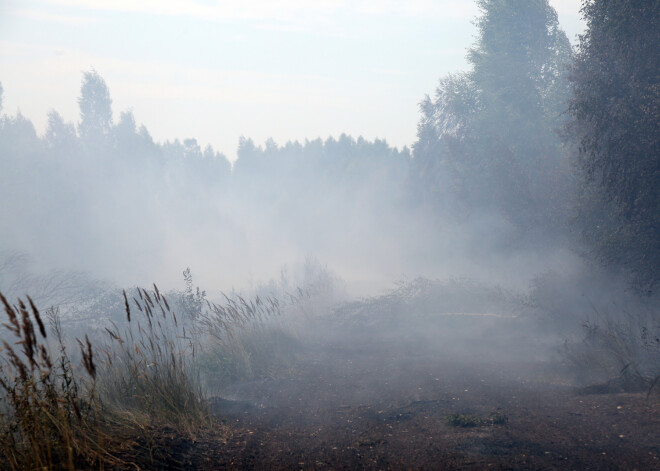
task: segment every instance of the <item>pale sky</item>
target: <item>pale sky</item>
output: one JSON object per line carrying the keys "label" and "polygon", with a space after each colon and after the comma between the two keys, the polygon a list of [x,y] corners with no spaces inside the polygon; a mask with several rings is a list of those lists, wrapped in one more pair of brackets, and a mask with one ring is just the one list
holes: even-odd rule
{"label": "pale sky", "polygon": [[[368,139],[383,138],[396,147],[410,146],[415,139],[419,102],[427,92],[432,94],[440,76],[466,68],[465,51],[474,41],[475,30],[472,22],[478,11],[472,0],[215,0],[0,0],[0,81],[4,88],[4,113],[15,114],[18,110],[35,124],[39,133],[44,132],[48,110],[57,110],[67,121],[78,122],[77,100],[83,71],[95,68],[105,79],[112,95],[115,120],[121,111],[132,109],[138,123],[144,123],[156,141],[195,137],[202,146],[209,144],[234,160],[239,136],[251,137],[259,144],[271,137],[281,144],[289,140],[334,136],[343,132]],[[549,0],[558,11],[560,23],[573,43],[583,28],[577,0]]]}

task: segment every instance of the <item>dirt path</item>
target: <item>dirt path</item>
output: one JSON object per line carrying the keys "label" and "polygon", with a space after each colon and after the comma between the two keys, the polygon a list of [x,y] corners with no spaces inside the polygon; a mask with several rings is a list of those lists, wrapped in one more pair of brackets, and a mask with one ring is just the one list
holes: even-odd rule
{"label": "dirt path", "polygon": [[482,362],[469,364],[384,350],[378,355],[344,351],[327,356],[307,357],[292,371],[281,379],[238,385],[224,392],[225,400],[216,401],[215,410],[235,432],[219,453],[214,453],[195,465],[203,468],[268,469],[571,469],[582,470],[631,469],[646,470],[660,469],[660,401],[657,395],[647,399],[645,394],[628,394],[579,396],[556,379],[546,364],[499,365]]}

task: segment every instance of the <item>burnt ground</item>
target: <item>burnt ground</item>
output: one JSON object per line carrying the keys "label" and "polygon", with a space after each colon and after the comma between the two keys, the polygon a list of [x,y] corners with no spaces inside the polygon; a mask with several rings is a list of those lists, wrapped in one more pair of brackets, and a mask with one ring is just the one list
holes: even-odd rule
{"label": "burnt ground", "polygon": [[643,393],[578,395],[552,364],[543,362],[515,363],[452,360],[429,354],[416,354],[398,349],[348,348],[336,347],[335,351],[305,355],[288,373],[279,378],[233,386],[212,402],[213,410],[233,432],[223,444],[200,443],[197,454],[192,450],[186,467],[213,469],[503,469],[647,470],[660,469],[660,395]]}
{"label": "burnt ground", "polygon": [[[308,337],[294,363],[269,379],[229,386],[210,402],[211,410],[218,419],[217,434],[202,434],[193,439],[172,433],[153,445],[163,452],[156,469],[374,469],[543,470],[660,470],[660,394],[657,387],[648,398],[646,392],[630,393],[581,394],[575,385],[585,384],[578,375],[545,355],[535,355],[538,340],[531,337],[527,345],[512,345],[503,332],[513,333],[521,339],[520,326],[496,319],[479,331],[474,320],[461,321],[468,329],[455,322],[448,331],[421,329],[416,336],[388,335],[391,330],[350,326],[332,337],[326,332]],[[509,352],[497,356],[492,352]]]}

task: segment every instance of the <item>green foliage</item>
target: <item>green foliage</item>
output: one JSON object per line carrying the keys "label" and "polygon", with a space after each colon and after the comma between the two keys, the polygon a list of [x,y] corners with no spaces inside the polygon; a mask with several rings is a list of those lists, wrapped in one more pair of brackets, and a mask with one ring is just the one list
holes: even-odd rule
{"label": "green foliage", "polygon": [[483,420],[481,417],[475,414],[449,414],[445,419],[447,424],[451,426],[458,427],[475,427],[481,425]]}
{"label": "green foliage", "polygon": [[660,66],[658,51],[660,47],[660,2],[585,0],[581,10],[589,28],[580,39],[577,57],[571,71],[573,94],[570,104],[571,124],[569,128],[579,145],[579,160],[587,189],[582,196],[579,216],[586,239],[605,263],[625,267],[634,273],[636,286],[648,292],[654,291],[660,278],[660,200],[657,195],[660,181]]}
{"label": "green foliage", "polygon": [[504,425],[508,423],[508,416],[502,413],[497,412],[490,415],[489,420],[493,425]]}
{"label": "green foliage", "polygon": [[301,343],[296,338],[280,328],[274,327],[262,327],[243,331],[238,333],[232,337],[216,342],[210,342],[201,349],[196,359],[196,366],[200,371],[200,376],[206,393],[210,395],[216,395],[220,393],[223,387],[240,382],[273,377],[278,373],[284,371],[293,364],[296,352]]}
{"label": "green foliage", "polygon": [[268,377],[278,368],[286,368],[292,361],[293,355],[298,342],[277,323],[280,313],[280,304],[277,299],[269,297],[262,299],[258,296],[248,301],[241,296],[225,297],[225,304],[208,303],[208,309],[200,318],[200,336],[203,346],[198,364],[202,369],[203,377],[208,389],[214,392],[226,385],[259,377]]}
{"label": "green foliage", "polygon": [[198,287],[194,287],[191,271],[189,267],[183,272],[184,281],[186,286],[184,292],[179,293],[178,299],[178,303],[182,311],[189,319],[194,320],[199,319],[206,304],[206,292],[202,290]]}

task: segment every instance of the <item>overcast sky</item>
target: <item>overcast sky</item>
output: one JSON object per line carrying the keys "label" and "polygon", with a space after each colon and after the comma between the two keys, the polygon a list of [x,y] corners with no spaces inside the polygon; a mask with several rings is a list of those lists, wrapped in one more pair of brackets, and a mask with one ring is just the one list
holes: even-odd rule
{"label": "overcast sky", "polygon": [[[131,107],[139,124],[144,123],[156,140],[196,137],[202,146],[210,144],[233,160],[241,134],[261,143],[271,136],[277,143],[346,133],[371,139],[384,137],[390,144],[400,147],[414,143],[418,113],[417,104],[426,93],[432,93],[441,75],[466,68],[465,51],[474,41],[475,29],[472,22],[478,11],[472,0],[235,0],[0,0],[0,81],[4,88],[4,112],[13,114],[20,110],[43,133],[48,110],[55,109],[69,121],[78,122],[77,101],[83,71],[93,67],[104,77],[110,89],[115,116]],[[582,29],[578,0],[549,0],[558,11],[560,23],[573,43]]]}

